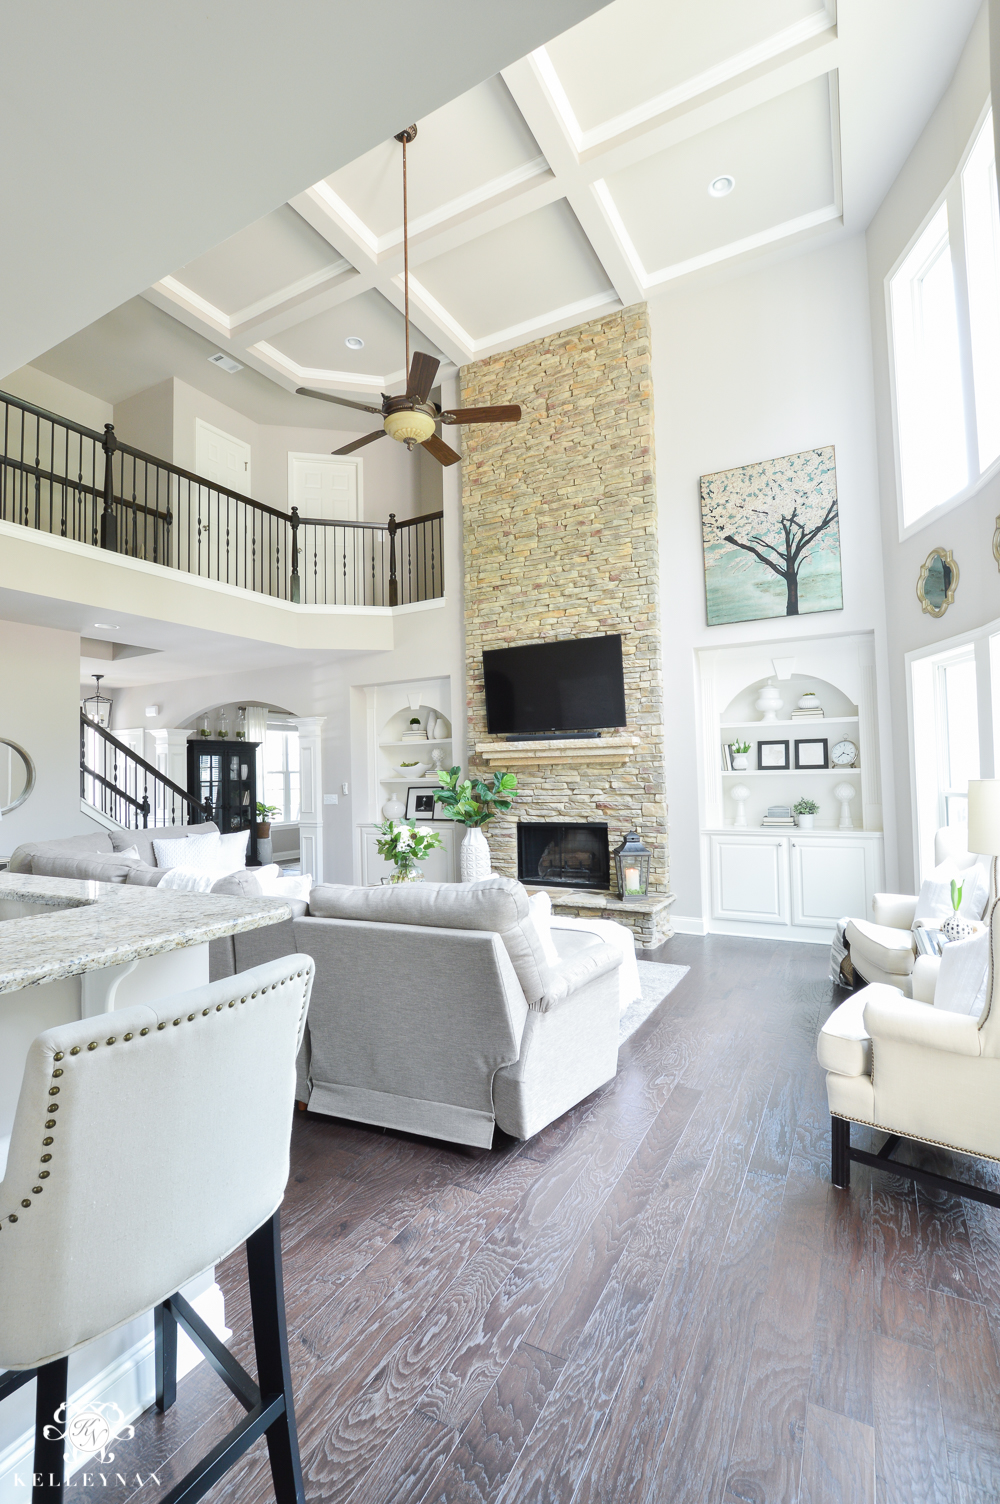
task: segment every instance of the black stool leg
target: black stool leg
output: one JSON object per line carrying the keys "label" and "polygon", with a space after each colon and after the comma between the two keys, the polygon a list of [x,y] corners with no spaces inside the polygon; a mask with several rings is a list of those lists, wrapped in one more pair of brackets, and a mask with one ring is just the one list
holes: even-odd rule
{"label": "black stool leg", "polygon": [[252,1235],[246,1243],[249,1282],[258,1382],[263,1402],[282,1394],[285,1401],[284,1413],[272,1423],[266,1434],[275,1493],[277,1504],[305,1504],[292,1395],[282,1276],[279,1216],[277,1212]]}
{"label": "black stool leg", "polygon": [[154,1331],[156,1406],[162,1412],[168,1410],[176,1401],[177,1324],[174,1315],[164,1303],[154,1309]]}
{"label": "black stool leg", "polygon": [[33,1468],[32,1504],[61,1504],[64,1490],[64,1436],[66,1424],[66,1406],[68,1391],[68,1358],[64,1357],[38,1367],[36,1378],[35,1438]]}
{"label": "black stool leg", "polygon": [[837,1116],[831,1116],[831,1179],[834,1186],[843,1189],[850,1189],[850,1122]]}

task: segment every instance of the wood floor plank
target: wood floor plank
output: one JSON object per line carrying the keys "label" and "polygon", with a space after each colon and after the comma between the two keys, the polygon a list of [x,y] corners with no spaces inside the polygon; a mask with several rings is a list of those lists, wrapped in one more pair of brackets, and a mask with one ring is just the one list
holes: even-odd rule
{"label": "wood floor plank", "polygon": [[940,1398],[948,1447],[949,1469],[956,1478],[995,1497],[1000,1494],[1000,1369],[986,1308],[977,1302],[932,1290],[930,1304]]}
{"label": "wood floor plank", "polygon": [[874,1401],[877,1493],[880,1504],[911,1504],[918,1499],[924,1504],[951,1504],[952,1490],[946,1437],[938,1390],[937,1370],[933,1352],[877,1335],[874,1347]]}
{"label": "wood floor plank", "polygon": [[810,1401],[821,1409],[852,1417],[870,1428],[873,1420],[872,1381],[873,1363],[874,1311],[870,1171],[854,1164],[850,1191],[835,1192],[829,1199],[814,1351]]}
{"label": "wood floor plank", "polygon": [[798,1486],[821,1271],[826,1204],[831,1190],[802,1171],[788,1174],[771,1261],[769,1282],[759,1317],[723,1494],[724,1504],[754,1504],[795,1498]]}
{"label": "wood floor plank", "polygon": [[798,1504],[875,1504],[876,1493],[873,1428],[849,1417],[808,1404]]}

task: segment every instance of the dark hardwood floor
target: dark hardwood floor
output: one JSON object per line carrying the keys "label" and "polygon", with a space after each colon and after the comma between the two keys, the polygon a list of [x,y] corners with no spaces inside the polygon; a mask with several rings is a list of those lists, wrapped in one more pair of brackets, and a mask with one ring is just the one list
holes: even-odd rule
{"label": "dark hardwood floor", "polygon": [[[850,1194],[831,1189],[824,1077],[815,1060],[815,1035],[836,1001],[822,947],[720,937],[675,937],[657,957],[690,965],[691,971],[623,1049],[617,1079],[525,1145],[508,1140],[485,1154],[299,1114],[283,1217],[286,1297],[306,1496],[317,1504],[482,1504],[868,1504],[984,1504],[1000,1496],[1000,1210],[919,1191],[896,1177],[855,1166]],[[146,1414],[111,1468],[160,1478],[130,1495],[151,1504],[241,1413],[204,1363],[180,1384],[178,1405],[165,1416]],[[247,1504],[273,1499],[266,1455],[259,1443],[209,1498]],[[234,1351],[250,1364],[243,1255],[219,1268]],[[107,1487],[72,1489],[79,1504],[131,1496],[110,1479]],[[926,1164],[947,1165],[944,1151],[918,1151]],[[991,1167],[977,1167],[985,1183],[1000,1183]]]}

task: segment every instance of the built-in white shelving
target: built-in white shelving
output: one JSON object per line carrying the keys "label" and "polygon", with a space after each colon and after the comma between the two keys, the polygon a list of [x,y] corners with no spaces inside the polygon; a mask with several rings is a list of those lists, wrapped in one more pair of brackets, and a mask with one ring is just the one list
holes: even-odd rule
{"label": "built-in white shelving", "polygon": [[818,776],[822,777],[835,776],[841,777],[847,774],[860,774],[861,768],[849,765],[829,768],[787,769],[765,769],[723,770],[722,777],[740,780],[749,777],[780,777],[786,779],[793,776],[799,778]]}
{"label": "built-in white shelving", "polygon": [[805,719],[764,721],[758,718],[751,720],[723,722],[720,726],[721,731],[752,728],[782,727],[786,728],[812,726],[822,726],[826,724],[859,724],[858,715],[827,715],[819,718],[812,717]]}

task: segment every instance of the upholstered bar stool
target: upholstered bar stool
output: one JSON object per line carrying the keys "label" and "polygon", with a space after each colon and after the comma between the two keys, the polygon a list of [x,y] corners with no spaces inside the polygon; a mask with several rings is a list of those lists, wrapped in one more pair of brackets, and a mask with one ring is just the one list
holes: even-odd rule
{"label": "upholstered bar stool", "polygon": [[[278,1210],[287,1180],[297,1054],[313,981],[313,959],[299,953],[150,1006],[140,1005],[48,1030],[33,1041],[26,1064],[0,1197],[0,1369],[0,1398],[37,1376],[33,1501],[55,1504],[63,1495],[65,1413],[68,1354],[156,1307],[157,1403],[162,1410],[172,1402],[175,1389],[176,1323],[180,1322],[248,1412],[242,1422],[164,1498],[174,1504],[199,1499],[261,1435],[266,1435],[278,1504],[304,1501],[291,1393],[282,1288]],[[258,1380],[247,1374],[177,1291],[246,1241]]]}

